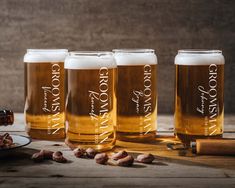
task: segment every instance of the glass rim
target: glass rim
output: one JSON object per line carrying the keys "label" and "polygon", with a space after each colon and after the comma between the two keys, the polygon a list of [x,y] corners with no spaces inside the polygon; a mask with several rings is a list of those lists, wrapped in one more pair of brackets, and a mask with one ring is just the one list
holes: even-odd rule
{"label": "glass rim", "polygon": [[222,51],[220,50],[215,50],[201,49],[180,49],[182,50],[178,50],[178,54],[189,54],[191,55],[196,54],[196,55],[200,54],[204,55],[202,54],[222,54]]}
{"label": "glass rim", "polygon": [[128,49],[129,48],[125,49],[113,49],[112,52],[117,53],[153,53],[156,51],[153,49],[143,49],[145,48],[141,49],[142,48],[138,49],[139,48],[133,49],[135,48],[131,49],[132,48]]}
{"label": "glass rim", "polygon": [[71,51],[70,53],[69,51],[69,56],[75,57],[78,56],[99,56],[108,55],[112,55],[114,54],[110,51]]}
{"label": "glass rim", "polygon": [[51,53],[55,52],[59,53],[57,52],[63,52],[68,53],[68,49],[27,49],[27,53],[34,52],[53,52]]}

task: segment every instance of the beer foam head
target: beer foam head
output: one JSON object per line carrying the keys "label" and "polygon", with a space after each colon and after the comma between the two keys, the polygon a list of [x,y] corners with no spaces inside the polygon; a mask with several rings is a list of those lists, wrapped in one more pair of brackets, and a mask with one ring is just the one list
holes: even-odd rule
{"label": "beer foam head", "polygon": [[157,57],[155,54],[153,49],[114,49],[113,52],[114,52],[114,56],[118,66],[126,66],[152,64],[157,64]]}
{"label": "beer foam head", "polygon": [[27,63],[35,63],[52,62],[64,62],[65,59],[68,54],[68,50],[66,49],[28,49],[27,52],[24,57],[24,62]]}
{"label": "beer foam head", "polygon": [[217,50],[179,50],[177,55],[175,58],[175,64],[180,65],[202,65],[219,64],[224,64],[225,61],[221,51]]}
{"label": "beer foam head", "polygon": [[64,64],[65,69],[99,69],[102,67],[112,68],[116,68],[117,66],[112,52],[94,51],[79,51],[75,52],[71,52],[70,51],[69,56],[66,57],[65,62],[65,66]]}

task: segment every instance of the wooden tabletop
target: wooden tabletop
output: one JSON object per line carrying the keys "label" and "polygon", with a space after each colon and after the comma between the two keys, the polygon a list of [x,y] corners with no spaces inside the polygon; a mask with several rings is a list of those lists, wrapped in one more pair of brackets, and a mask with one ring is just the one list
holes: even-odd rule
{"label": "wooden tabletop", "polygon": [[[117,145],[113,151],[117,151],[122,149],[126,150],[135,156],[139,153],[149,152],[155,155],[156,159],[153,164],[149,165],[136,163],[133,167],[118,167],[96,164],[94,160],[90,159],[79,159],[75,158],[72,152],[62,141],[58,142],[35,140],[29,145],[24,148],[16,150],[4,155],[0,153],[0,186],[5,188],[12,187],[22,188],[25,187],[33,188],[60,187],[110,187],[114,188],[119,187],[123,188],[128,187],[213,187],[235,187],[235,157],[231,156],[196,156],[187,151],[183,153],[179,151],[167,149],[166,144],[174,142],[173,131],[173,117],[168,115],[158,115],[158,135],[155,143],[147,144],[141,144],[122,142],[117,142]],[[62,164],[51,161],[47,161],[42,163],[35,163],[30,159],[31,155],[41,149],[46,149],[54,151],[61,150],[69,161],[68,163]],[[1,127],[0,134],[4,132],[9,132],[12,134],[26,135],[24,128],[24,119],[23,114],[15,114],[15,122],[13,126]],[[227,115],[225,118],[225,132],[224,137],[235,138],[235,116]]]}

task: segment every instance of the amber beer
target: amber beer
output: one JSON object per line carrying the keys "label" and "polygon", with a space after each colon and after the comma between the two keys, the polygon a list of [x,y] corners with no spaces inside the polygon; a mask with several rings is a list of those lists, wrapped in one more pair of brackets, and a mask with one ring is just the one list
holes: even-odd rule
{"label": "amber beer", "polygon": [[91,147],[101,151],[107,150],[113,148],[115,143],[116,111],[116,95],[115,90],[116,76],[116,64],[112,52],[71,52],[69,56],[67,57],[65,62],[67,90],[66,111],[67,138],[66,143],[86,148]]}
{"label": "amber beer", "polygon": [[223,133],[224,109],[224,58],[221,51],[213,50],[206,51],[194,50],[180,50],[175,58],[176,72],[175,109],[174,119],[175,123],[175,134],[183,143],[188,144],[198,138],[212,138],[221,137]]}
{"label": "amber beer", "polygon": [[153,50],[149,49],[136,49],[130,50],[128,49],[124,50],[118,49],[120,50],[114,50],[114,54],[118,67],[118,73],[117,96],[117,139],[125,141],[142,142],[151,141],[155,139],[156,134],[157,110],[157,58]]}
{"label": "amber beer", "polygon": [[39,49],[29,49],[24,57],[25,81],[25,108],[26,128],[28,133],[32,138],[39,139],[46,139],[50,140],[55,139],[60,139],[65,137],[64,120],[64,61],[68,51],[64,49],[47,50]]}

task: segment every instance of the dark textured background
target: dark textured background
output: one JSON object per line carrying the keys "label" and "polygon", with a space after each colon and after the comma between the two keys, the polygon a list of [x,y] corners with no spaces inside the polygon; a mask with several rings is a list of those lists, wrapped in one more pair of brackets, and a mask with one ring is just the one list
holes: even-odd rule
{"label": "dark textured background", "polygon": [[24,100],[24,90],[23,67],[22,58],[27,48],[67,48],[70,50],[110,50],[114,48],[152,48],[156,50],[159,62],[158,80],[159,86],[159,112],[164,113],[173,113],[174,87],[174,68],[173,61],[178,49],[187,48],[198,48],[221,49],[226,59],[225,78],[225,112],[235,113],[235,0],[76,0],[0,0],[0,107],[7,107],[19,112],[23,112]]}

